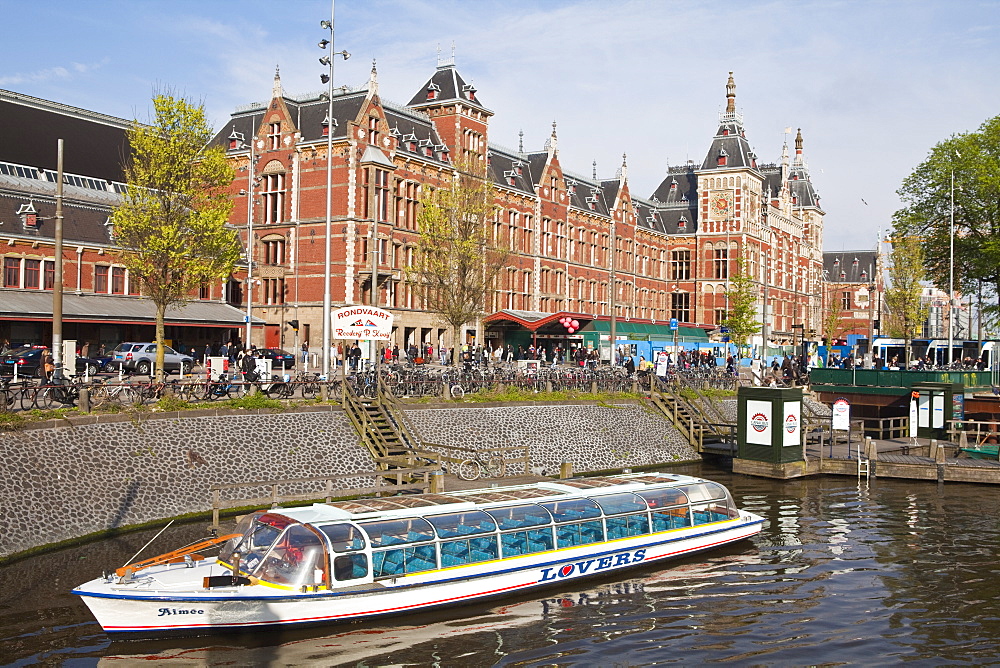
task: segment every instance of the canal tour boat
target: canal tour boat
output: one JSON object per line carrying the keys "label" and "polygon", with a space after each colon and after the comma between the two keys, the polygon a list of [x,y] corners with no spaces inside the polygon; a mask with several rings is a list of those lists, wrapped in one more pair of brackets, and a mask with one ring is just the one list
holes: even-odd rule
{"label": "canal tour boat", "polygon": [[[726,487],[701,478],[663,473],[636,473],[437,494],[408,495],[313,504],[307,507],[270,509],[243,517],[233,534],[206,540],[120,569],[75,588],[107,633],[148,635],[213,633],[230,630],[324,624],[381,617],[485,600],[596,576],[692,554],[745,539],[760,532],[764,518],[737,508]],[[196,552],[223,543],[217,559],[207,559]]]}

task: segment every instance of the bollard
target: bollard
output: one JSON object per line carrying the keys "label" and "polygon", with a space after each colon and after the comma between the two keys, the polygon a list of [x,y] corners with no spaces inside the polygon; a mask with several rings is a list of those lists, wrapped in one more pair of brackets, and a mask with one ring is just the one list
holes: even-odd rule
{"label": "bollard", "polygon": [[570,462],[563,462],[560,466],[560,473],[559,475],[560,479],[568,479],[573,477],[573,464]]}
{"label": "bollard", "polygon": [[931,439],[929,447],[929,457],[936,461],[937,457],[938,449],[938,443],[937,439]]}
{"label": "bollard", "polygon": [[79,407],[81,411],[87,413],[91,412],[91,409],[89,393],[89,388],[85,387],[81,387],[79,394]]}
{"label": "bollard", "polygon": [[429,492],[435,494],[444,492],[444,476],[442,470],[438,470],[429,472]]}
{"label": "bollard", "polygon": [[545,383],[546,392],[548,393],[552,393],[553,392],[553,388],[552,381],[550,380],[546,380]]}
{"label": "bollard", "polygon": [[329,399],[329,391],[328,384],[324,381],[320,387],[320,394],[321,400],[325,402]]}
{"label": "bollard", "polygon": [[632,381],[631,388],[631,393],[634,394],[638,394],[639,392],[639,385],[637,380],[633,379]]}

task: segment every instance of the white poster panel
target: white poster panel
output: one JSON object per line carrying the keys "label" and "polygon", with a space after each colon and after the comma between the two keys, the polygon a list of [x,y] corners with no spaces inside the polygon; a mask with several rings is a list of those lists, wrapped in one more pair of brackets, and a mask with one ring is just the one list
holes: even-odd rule
{"label": "white poster panel", "polygon": [[783,419],[783,438],[782,445],[786,447],[789,446],[797,446],[801,445],[801,401],[791,401],[789,402],[784,402]]}
{"label": "white poster panel", "polygon": [[390,341],[391,336],[393,314],[385,310],[369,306],[347,306],[331,313],[332,339],[363,341],[372,340]]}
{"label": "white poster panel", "polygon": [[932,428],[944,428],[944,402],[945,398],[943,393],[935,393],[933,396],[932,421]]}
{"label": "white poster panel", "polygon": [[929,395],[921,394],[918,399],[918,426],[924,428],[930,427],[930,399]]}
{"label": "white poster panel", "polygon": [[850,431],[850,410],[851,406],[849,401],[844,398],[839,398],[833,403],[832,410],[832,429],[840,431]]}
{"label": "white poster panel", "polygon": [[917,438],[918,418],[918,403],[916,399],[912,399],[909,405],[909,437],[913,438]]}
{"label": "white poster panel", "polygon": [[747,443],[770,446],[772,445],[772,403],[768,401],[748,400],[746,404],[747,415],[746,434]]}

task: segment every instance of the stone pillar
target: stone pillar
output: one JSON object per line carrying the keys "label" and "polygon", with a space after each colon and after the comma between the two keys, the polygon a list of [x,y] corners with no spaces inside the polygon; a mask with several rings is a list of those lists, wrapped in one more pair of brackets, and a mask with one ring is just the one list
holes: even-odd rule
{"label": "stone pillar", "polygon": [[560,479],[568,479],[573,477],[573,464],[570,462],[563,462],[560,466],[560,473],[559,475]]}

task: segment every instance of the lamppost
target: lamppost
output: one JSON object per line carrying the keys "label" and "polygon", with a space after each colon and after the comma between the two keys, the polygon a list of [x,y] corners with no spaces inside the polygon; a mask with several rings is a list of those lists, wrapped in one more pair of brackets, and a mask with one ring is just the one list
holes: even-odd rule
{"label": "lamppost", "polygon": [[247,246],[246,255],[247,259],[246,300],[246,305],[244,345],[245,349],[249,350],[251,343],[252,306],[254,250],[253,229],[253,219],[254,191],[257,184],[254,149],[255,137],[251,137],[249,145],[250,150],[248,166],[248,184],[246,193],[248,200],[247,229]]}
{"label": "lamppost", "polygon": [[[950,243],[949,258],[949,287],[948,310],[948,364],[950,369],[953,362],[954,340],[953,316],[954,286],[954,235],[955,231],[954,222],[954,209],[955,175],[954,164],[952,164],[950,178],[950,230],[949,239]],[[956,154],[960,157],[960,153],[956,150]]]}
{"label": "lamppost", "polygon": [[[325,377],[329,377],[331,362],[332,325],[330,318],[332,301],[331,294],[332,277],[331,273],[332,251],[331,243],[332,229],[332,158],[333,136],[333,86],[334,60],[333,56],[340,55],[346,60],[351,55],[345,50],[318,59],[320,63],[328,67],[328,72],[320,75],[322,82],[328,86],[327,135],[327,152],[325,237],[324,260],[324,289],[322,313],[323,324],[322,359],[322,372]],[[329,30],[329,39],[322,39],[318,45],[322,50],[329,46],[333,49],[334,31],[335,0],[331,0],[331,20],[321,20],[321,28]]]}

